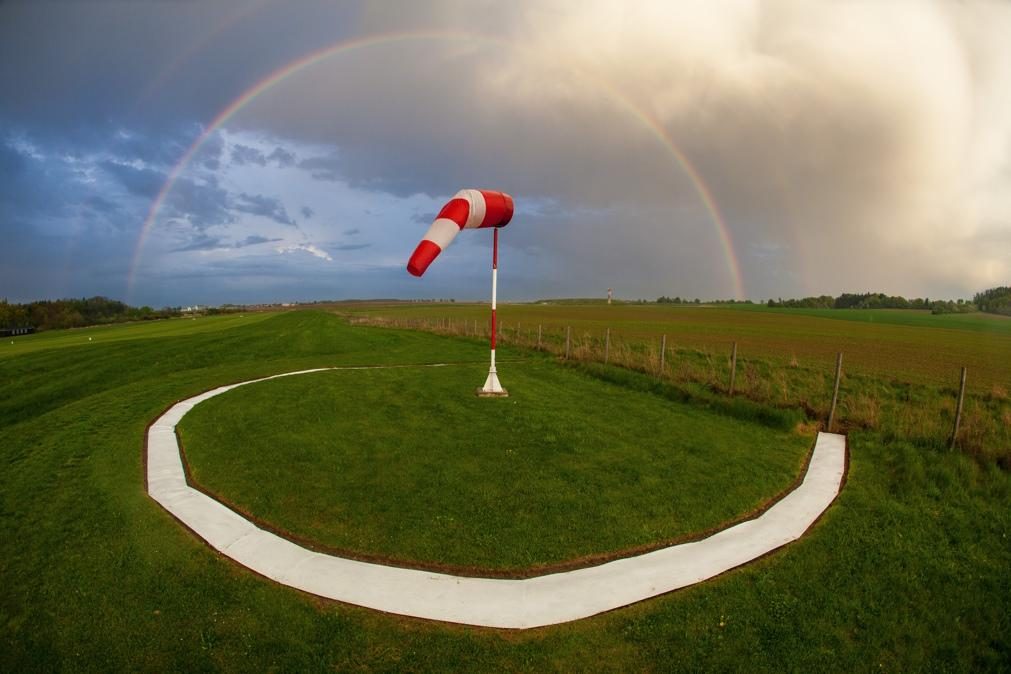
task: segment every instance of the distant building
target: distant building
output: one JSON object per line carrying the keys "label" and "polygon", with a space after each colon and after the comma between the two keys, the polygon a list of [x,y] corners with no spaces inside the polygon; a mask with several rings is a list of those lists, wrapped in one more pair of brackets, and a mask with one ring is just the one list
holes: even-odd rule
{"label": "distant building", "polygon": [[10,337],[31,334],[35,332],[36,328],[33,326],[23,326],[25,327],[0,328],[0,337]]}
{"label": "distant building", "polygon": [[609,305],[612,303],[613,295],[613,288],[608,288],[607,295],[607,302]]}

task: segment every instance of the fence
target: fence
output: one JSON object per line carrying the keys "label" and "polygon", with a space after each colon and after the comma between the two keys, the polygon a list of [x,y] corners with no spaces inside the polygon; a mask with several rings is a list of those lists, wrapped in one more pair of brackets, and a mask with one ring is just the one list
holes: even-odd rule
{"label": "fence", "polygon": [[[717,394],[743,398],[774,407],[802,409],[809,422],[827,430],[845,432],[856,429],[878,430],[889,439],[902,439],[924,447],[959,449],[1011,469],[1011,405],[1005,392],[996,389],[988,394],[966,395],[966,368],[962,368],[960,383],[952,388],[909,384],[862,374],[847,374],[843,367],[843,353],[838,353],[833,372],[817,364],[802,365],[794,358],[777,362],[768,359],[748,358],[736,341],[701,349],[678,345],[663,335],[656,337],[624,336],[609,328],[599,333],[573,331],[571,326],[498,323],[498,344],[554,355],[569,362],[598,363],[642,373],[668,383],[698,388]],[[444,318],[412,319],[347,315],[352,323],[427,331],[439,334],[488,340],[490,328],[489,322]]]}

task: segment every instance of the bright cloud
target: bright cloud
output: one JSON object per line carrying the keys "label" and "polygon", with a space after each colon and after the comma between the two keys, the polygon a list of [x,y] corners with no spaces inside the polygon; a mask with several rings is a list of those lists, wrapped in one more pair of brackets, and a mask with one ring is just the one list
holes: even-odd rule
{"label": "bright cloud", "polygon": [[300,252],[304,252],[329,262],[334,261],[330,254],[313,244],[296,244],[277,248],[277,252],[281,254],[288,254]]}

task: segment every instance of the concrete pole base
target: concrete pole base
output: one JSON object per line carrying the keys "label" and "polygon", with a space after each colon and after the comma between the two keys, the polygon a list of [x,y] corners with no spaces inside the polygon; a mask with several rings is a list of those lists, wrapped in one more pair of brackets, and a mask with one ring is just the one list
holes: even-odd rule
{"label": "concrete pole base", "polygon": [[476,395],[479,397],[508,397],[508,393],[501,385],[498,379],[496,369],[491,369],[483,387],[476,389]]}

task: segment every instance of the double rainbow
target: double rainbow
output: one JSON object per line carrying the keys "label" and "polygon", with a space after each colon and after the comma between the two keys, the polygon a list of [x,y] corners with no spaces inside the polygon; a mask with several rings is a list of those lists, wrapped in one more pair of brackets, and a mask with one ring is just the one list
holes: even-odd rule
{"label": "double rainbow", "polygon": [[[157,219],[159,212],[178,179],[185,171],[194,157],[209,138],[239,111],[270,88],[302,70],[334,56],[369,47],[408,41],[437,40],[491,41],[513,46],[499,38],[458,32],[412,31],[370,35],[340,42],[311,52],[273,71],[246,90],[217,114],[184,153],[170,171],[165,182],[152,202],[141,228],[132,257],[127,282],[127,299],[132,294],[145,243]],[[741,271],[730,232],[711,192],[700,174],[677,146],[657,119],[633,103],[628,97],[605,81],[595,78],[591,78],[616,104],[629,112],[653,136],[664,146],[676,164],[691,181],[716,230],[736,299],[744,299],[744,292]]]}

